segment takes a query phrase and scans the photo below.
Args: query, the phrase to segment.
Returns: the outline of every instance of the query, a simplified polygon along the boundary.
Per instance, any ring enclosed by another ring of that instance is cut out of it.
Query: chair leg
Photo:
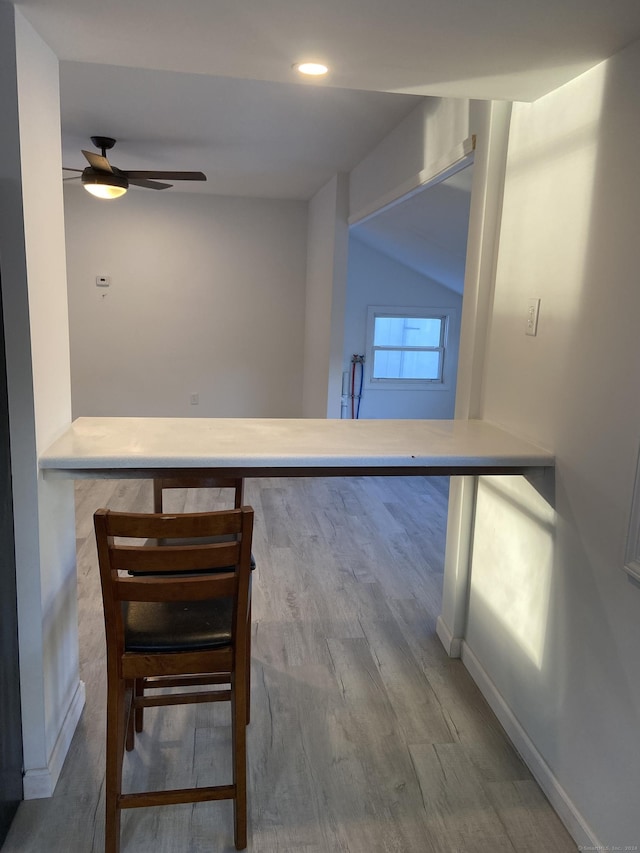
[[[141,707],[135,709],[134,713],[135,721],[135,729],[136,733],[141,733],[143,730],[143,721],[144,709]],[[144,684],[143,679],[135,679],[134,684],[134,698],[142,698],[144,695]]]
[[[250,721],[251,697],[251,630],[252,626],[251,601],[249,603],[248,614],[246,654],[246,724],[249,725]]]
[[[144,696],[144,680],[139,678],[134,680],[130,683],[131,689],[131,706],[128,712],[128,718],[126,742],[126,751],[133,751],[135,744],[135,733],[139,733],[143,731],[143,708],[133,708],[133,703],[135,698],[139,698]]]
[[[133,751],[135,744],[134,721],[133,701],[134,693],[133,686],[133,682],[129,681],[126,685],[127,695],[130,695],[130,702],[127,703],[125,711],[126,727],[126,734],[125,747],[126,751]]]
[[[105,797],[105,853],[120,853],[120,816],[119,797],[121,792],[123,755],[127,733],[126,729],[127,707],[131,700],[124,681],[115,677],[108,679],[107,698]]]
[[[235,673],[232,677],[232,734],[233,756],[233,779],[235,787],[234,810],[234,842],[237,850],[244,850],[247,845],[247,813],[246,754],[246,724],[248,711],[246,698],[246,675],[242,672],[237,679]]]

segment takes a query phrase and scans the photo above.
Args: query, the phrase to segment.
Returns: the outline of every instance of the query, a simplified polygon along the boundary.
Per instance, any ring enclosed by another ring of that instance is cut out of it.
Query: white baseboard
[[[23,778],[23,795],[25,800],[45,798],[52,796],[61,771],[76,728],[85,704],[85,682],[79,681],[70,703],[57,739],[46,767],[27,770]]]
[[[442,616],[438,616],[436,626],[436,633],[443,645],[449,657],[456,658],[460,658],[461,654],[462,640],[454,637],[446,624],[442,618]]]
[[[476,683],[516,749],[574,840],[586,849],[603,850],[607,849],[596,837],[585,820],[553,774],[550,768],[512,712],[479,661],[466,643],[462,641],[461,655],[463,663]]]

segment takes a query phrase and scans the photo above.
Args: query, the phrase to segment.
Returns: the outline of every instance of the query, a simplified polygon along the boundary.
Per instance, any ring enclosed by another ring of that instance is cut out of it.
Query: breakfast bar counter
[[[230,476],[257,477],[290,476],[416,475],[522,474],[554,466],[553,454],[488,422],[477,420],[340,420],[318,419],[100,417],[80,417],[40,456],[39,464],[45,478],[144,478],[172,472],[182,473],[202,471]]]

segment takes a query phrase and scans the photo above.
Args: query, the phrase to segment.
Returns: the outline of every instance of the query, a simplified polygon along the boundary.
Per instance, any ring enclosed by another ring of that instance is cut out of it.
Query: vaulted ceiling
[[[462,294],[465,266],[473,166],[469,165],[440,183],[429,187],[365,221],[352,227],[352,236],[419,273],[433,279],[453,291]]]

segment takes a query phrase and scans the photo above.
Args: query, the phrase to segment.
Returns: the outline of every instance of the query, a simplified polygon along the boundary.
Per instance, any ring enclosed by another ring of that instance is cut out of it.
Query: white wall
[[[291,417],[301,416],[306,254],[306,204],[301,202],[234,198],[132,189],[120,200],[97,201],[76,184],[65,191],[73,397],[73,416],[118,416]],[[96,275],[110,275],[110,288],[96,287]],[[199,406],[190,405],[190,394],[199,393]]]
[[[38,474],[37,455],[68,425],[70,418],[69,355],[62,203],[58,77],[58,60],[21,15],[8,4],[0,2],[0,187],[0,248],[6,343],[15,534],[25,777],[25,797],[48,796],[52,791],[84,701],[78,673],[73,490],[69,482],[45,483]]]
[[[349,371],[351,356],[355,353],[366,354],[366,327],[368,306],[439,307],[456,308],[456,313],[451,318],[448,337],[444,376],[446,389],[381,390],[365,388],[359,411],[360,418],[452,418],[454,413],[460,324],[461,297],[449,289],[403,265],[356,239],[350,238],[345,323],[343,370]]]
[[[442,169],[448,164],[442,160],[473,133],[471,122],[473,102],[463,99],[427,98],[420,102],[416,108],[366,156],[350,173],[350,190],[349,213],[351,217],[358,216],[365,211],[370,212],[371,205],[424,171],[437,167]]]
[[[348,241],[348,176],[339,173],[316,193],[309,203],[309,219],[307,239],[308,252],[305,311],[304,348],[303,416],[315,418],[339,418],[340,405],[345,296],[346,292]]]
[[[524,481],[484,480],[479,488],[466,644],[468,662],[528,742],[539,770],[553,778],[579,842],[604,845],[637,845],[639,841],[638,792],[640,788],[640,590],[622,571],[640,429],[639,241],[640,173],[637,167],[637,141],[640,136],[640,43],[535,103],[513,105],[504,202],[483,409],[483,416],[539,443],[557,454],[555,511]],[[524,321],[528,297],[541,297],[538,337],[524,336]]]
[[[492,307],[503,196],[511,107],[509,103],[473,101],[470,106],[471,130],[476,136],[467,246],[456,396],[455,418],[481,418],[487,343]],[[472,521],[475,508],[476,482],[474,477],[452,477],[449,486],[449,503],[442,605],[442,611],[437,624],[438,634],[449,654],[459,657],[462,639],[466,630]]]

